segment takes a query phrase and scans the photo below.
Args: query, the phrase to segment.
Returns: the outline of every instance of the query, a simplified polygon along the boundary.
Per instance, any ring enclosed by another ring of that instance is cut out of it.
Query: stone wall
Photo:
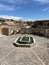
[[[49,29],[45,29],[39,28],[21,28],[20,33],[26,34],[24,33],[29,34],[34,34],[47,37],[49,36]]]
[[[49,29],[45,29],[39,28],[32,28],[32,32],[33,34],[42,35],[46,37],[48,37],[49,35]]]
[[[2,34],[2,26],[0,24],[0,34]]]

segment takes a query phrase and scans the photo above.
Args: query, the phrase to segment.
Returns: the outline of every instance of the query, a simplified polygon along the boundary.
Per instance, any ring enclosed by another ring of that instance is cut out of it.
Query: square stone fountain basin
[[[14,42],[16,45],[29,45],[34,43],[34,38],[30,36],[21,36],[17,38]]]

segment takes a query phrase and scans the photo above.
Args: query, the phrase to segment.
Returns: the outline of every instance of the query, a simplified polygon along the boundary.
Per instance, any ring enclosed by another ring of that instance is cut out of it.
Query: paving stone
[[[0,65],[44,65],[41,63],[41,61],[44,62],[45,65],[49,65],[49,39],[48,38],[40,37],[39,36],[31,35],[30,36],[33,36],[35,38],[35,42],[37,43],[35,45],[32,45],[31,47],[28,48],[28,47],[16,47],[13,45],[13,43],[18,36],[21,36],[21,34],[13,35],[12,36],[2,36],[2,37],[0,37]],[[38,59],[36,56],[37,55],[40,58]],[[35,55],[34,52],[37,54]],[[35,51],[33,52],[33,51]],[[39,60],[39,59],[41,59]],[[23,34],[24,35],[24,34]],[[40,60],[41,60],[41,61]]]
[[[48,60],[49,62],[49,53],[48,52],[49,50],[48,50],[44,48],[37,47],[32,49],[34,50],[34,51],[44,63],[47,65],[49,64],[46,64],[48,62],[49,63]],[[46,63],[45,63],[45,62],[46,62]]]
[[[1,65],[42,65],[42,63],[38,60],[34,54],[34,53],[31,52],[31,49],[23,48],[18,48],[7,57],[3,60],[2,61]]]

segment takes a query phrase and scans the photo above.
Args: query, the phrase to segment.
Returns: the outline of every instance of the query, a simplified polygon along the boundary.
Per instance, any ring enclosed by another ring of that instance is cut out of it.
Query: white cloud
[[[32,19],[28,19],[25,21],[35,21]]]
[[[27,0],[0,0],[2,2],[13,3],[21,3]]]
[[[42,10],[45,11],[49,12],[49,7],[48,7],[44,9]]]
[[[24,4],[22,5],[27,4],[34,1],[37,2],[39,2],[44,4],[45,3],[49,3],[49,0],[0,0],[0,10],[11,11],[21,8],[20,5],[21,3],[21,5]],[[49,8],[47,8],[42,11],[47,10],[49,9]],[[4,2],[9,3],[7,4],[3,3]],[[2,1],[2,4],[1,3]],[[17,6],[17,4],[18,4],[18,5]]]
[[[26,0],[0,0],[0,10],[3,11],[1,10],[8,11],[12,11],[18,9],[22,8],[19,6],[21,2],[21,4]],[[6,5],[5,3],[6,1]],[[18,4],[18,5],[17,6],[17,4]]]
[[[49,0],[31,0],[34,1],[42,3],[49,3]]]
[[[31,0],[27,1],[29,0],[0,0],[0,2],[4,2],[14,4],[24,4],[29,2]]]
[[[16,4],[21,4],[31,2],[33,1],[43,3],[49,3],[49,0],[0,0],[0,2],[4,2]]]
[[[19,22],[19,20],[26,21],[34,21],[36,20],[30,19],[25,19],[21,17],[13,16],[4,15],[0,15],[1,18],[8,19],[18,20]]]
[[[5,4],[0,4],[0,10],[4,10],[9,11],[15,10],[14,6],[4,5]]]
[[[7,19],[19,20],[24,19],[21,17],[12,16],[4,15],[0,15],[0,17]]]

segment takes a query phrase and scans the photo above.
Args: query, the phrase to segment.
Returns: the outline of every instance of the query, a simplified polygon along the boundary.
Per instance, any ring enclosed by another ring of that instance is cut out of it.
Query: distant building
[[[14,31],[17,30],[18,31],[19,29],[21,34],[22,33],[33,34],[42,35],[48,37],[49,37],[49,20],[43,20],[31,22],[26,21],[28,22],[25,22],[17,21],[10,19],[6,19],[0,18],[0,34],[10,35],[10,34],[14,29]],[[21,29],[21,30],[20,31],[20,29]]]
[[[18,29],[17,28],[17,27],[14,20],[10,19],[4,19],[0,18],[0,33],[2,34],[9,35],[11,31]]]
[[[36,28],[40,28],[49,29],[49,20],[43,20],[39,21],[35,21],[33,26],[32,27]]]
[[[31,22],[31,27],[29,26],[30,24],[30,22],[26,22],[24,23],[25,27],[26,28],[22,28],[20,32],[21,33],[25,34],[23,33],[32,34],[41,35],[47,37],[49,37],[49,20],[39,20],[41,21],[37,21]],[[29,25],[28,26],[28,24],[29,24]]]
[[[10,33],[13,32],[13,31],[18,33],[20,30],[20,29],[25,27],[24,22],[23,22],[20,20],[16,21],[18,20],[8,19],[6,19],[0,18],[0,34],[8,35],[12,34]]]
[[[33,25],[31,26],[32,30],[32,33],[35,34],[43,35],[47,37],[48,35],[49,37],[49,20],[43,20],[39,21],[35,21]]]

